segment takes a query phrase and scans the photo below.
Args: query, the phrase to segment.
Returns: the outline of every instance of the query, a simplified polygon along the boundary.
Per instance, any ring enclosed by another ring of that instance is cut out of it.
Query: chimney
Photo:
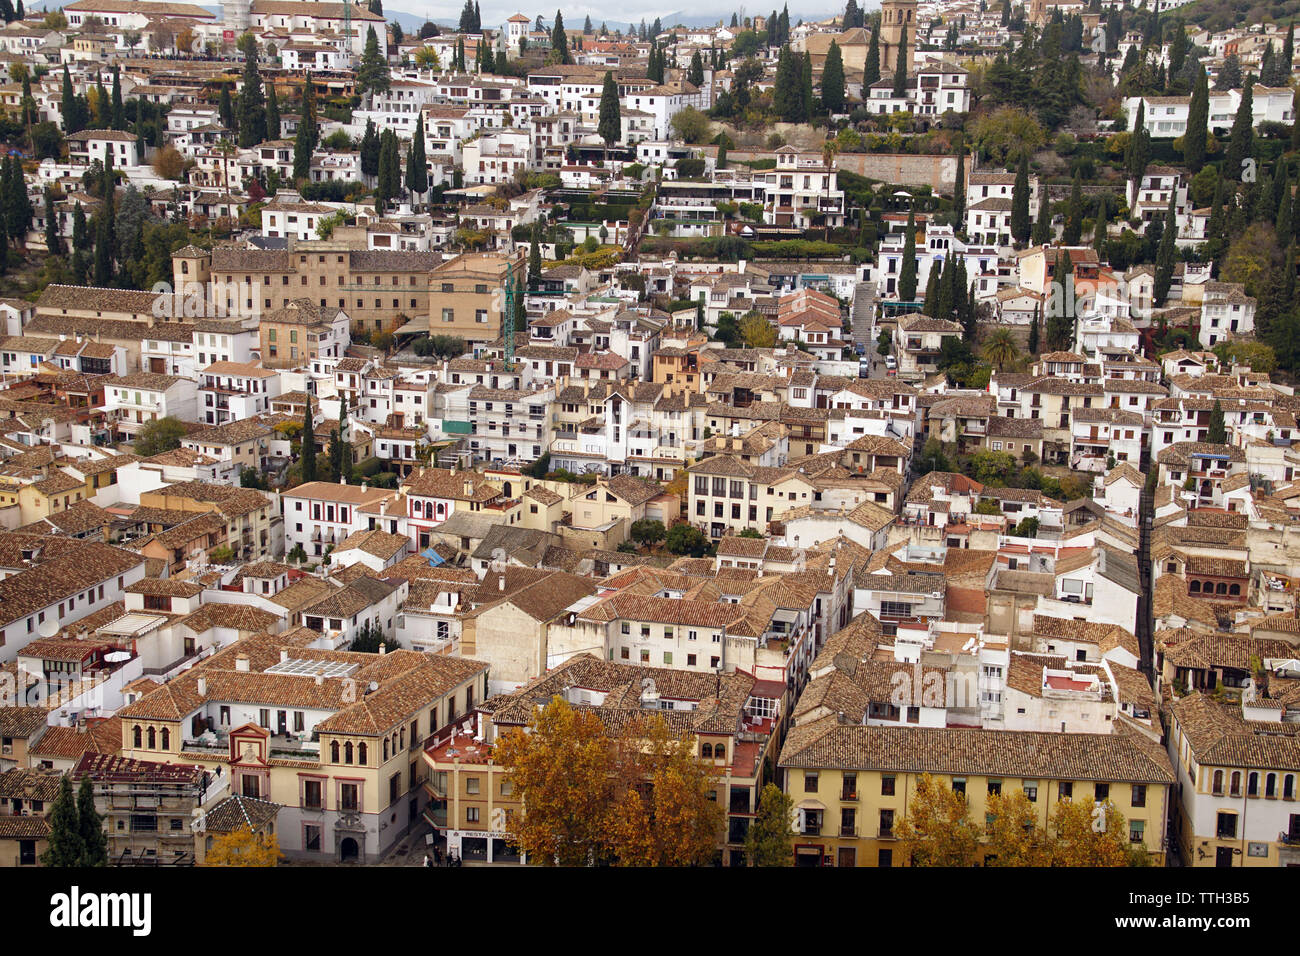
[[[505,579],[503,574],[498,576],[498,587],[499,591],[505,591]]]
[[[246,673],[250,671],[250,661],[247,655],[241,655],[236,656],[235,668],[237,672],[242,672]]]
[[[324,681],[323,674],[317,673],[315,676],[315,682],[316,686],[323,686]]]
[[[205,677],[199,677],[197,681],[197,691],[200,697],[206,697],[207,686]]]
[[[287,649],[282,648],[280,652],[280,660],[282,663],[289,661],[289,653]]]
[[[379,645],[378,652],[380,656],[386,654],[386,645],[383,641]]]

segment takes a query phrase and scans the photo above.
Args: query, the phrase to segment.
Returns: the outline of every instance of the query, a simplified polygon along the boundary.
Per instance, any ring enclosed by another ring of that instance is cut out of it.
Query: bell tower
[[[882,78],[893,76],[897,69],[899,50],[902,44],[904,31],[906,30],[905,71],[910,73],[914,62],[913,51],[915,47],[917,27],[916,18],[917,0],[883,0],[881,10],[880,35],[880,57]]]

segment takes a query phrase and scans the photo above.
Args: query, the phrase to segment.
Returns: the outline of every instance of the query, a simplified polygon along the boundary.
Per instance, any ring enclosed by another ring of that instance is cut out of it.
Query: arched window
[[[1265,797],[1270,798],[1276,797],[1276,779],[1277,775],[1273,773],[1269,773],[1266,777],[1265,788]]]
[[[1213,774],[1213,792],[1217,794],[1222,794],[1223,790],[1223,770],[1215,770]]]
[[[722,760],[726,758],[726,746],[720,743],[716,745],[714,754],[716,759]]]
[[[368,747],[366,743],[363,742],[358,745],[358,763],[362,765],[366,765],[367,761]]]
[[[163,728],[161,731],[161,749],[166,750],[170,750],[170,732],[168,728]]]
[[[382,751],[382,757],[385,762],[389,759],[390,749],[390,745],[389,741],[386,737],[383,742]]]
[[[1190,593],[1200,593],[1201,589],[1201,585],[1199,581],[1193,580],[1190,584]]]
[[[147,749],[153,750],[156,749],[156,731],[154,727],[150,726],[147,730]]]
[[[142,748],[142,728],[138,725],[133,726],[133,746],[136,748]]]
[[[431,502],[425,502],[424,509],[424,515],[426,519],[432,519],[433,515],[433,506]]]
[[[352,742],[350,741],[345,743],[344,750],[344,762],[347,764],[353,764],[354,760],[354,748]]]
[[[1238,771],[1233,771],[1231,778],[1230,795],[1236,797],[1241,795],[1241,773]]]
[[[399,749],[405,749],[406,744],[405,741],[405,729],[404,727],[399,730]]]
[[[708,743],[701,744],[701,757],[705,759],[711,759],[713,754],[713,749],[712,745]]]
[[[1215,588],[1215,593],[1218,595],[1226,595],[1227,591],[1227,585],[1223,582],[1219,582]]]
[[[1247,795],[1251,797],[1258,796],[1258,773],[1252,772],[1248,775],[1247,790]]]
[[[1295,795],[1295,785],[1294,787],[1295,778],[1293,774],[1288,774],[1284,777],[1283,788],[1283,795],[1284,799],[1294,799]]]
[[[340,752],[339,743],[336,741],[332,741],[330,746],[331,762],[338,763],[340,759]]]
[[[1234,583],[1229,586],[1229,594],[1232,596],[1240,596],[1240,585]]]

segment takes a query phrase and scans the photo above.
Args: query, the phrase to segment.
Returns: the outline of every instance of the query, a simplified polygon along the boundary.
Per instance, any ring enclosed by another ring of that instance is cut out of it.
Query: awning
[[[426,317],[412,320],[394,332],[395,336],[420,334],[428,331],[428,321]]]

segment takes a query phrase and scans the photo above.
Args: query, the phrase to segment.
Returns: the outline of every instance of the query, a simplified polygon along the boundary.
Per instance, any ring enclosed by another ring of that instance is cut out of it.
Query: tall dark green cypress
[[[268,127],[265,95],[256,56],[248,56],[245,61],[242,87],[239,98],[238,119],[238,144],[242,149],[260,144],[268,139]]]
[[[311,396],[307,394],[303,426],[300,438],[300,447],[302,479],[304,483],[316,480],[316,460],[313,417],[311,407]]]
[[[45,237],[48,254],[52,256],[62,256],[65,250],[59,227],[58,214],[56,210],[51,189],[46,187],[43,194],[44,205],[45,227]]]
[[[897,60],[892,93],[894,97],[900,97],[905,94],[907,82],[907,49],[908,39],[906,26],[902,27],[897,52]]]
[[[1208,81],[1206,71],[1203,65],[1197,64],[1197,77],[1195,82],[1189,107],[1188,121],[1183,141],[1184,159],[1192,173],[1199,172],[1205,161],[1207,144],[1208,122]]]
[[[868,95],[869,87],[881,79],[880,52],[880,25],[878,21],[872,25],[869,47],[864,67],[863,92],[864,98]]]
[[[281,120],[275,83],[271,82],[266,85],[266,136],[268,140],[278,140],[281,135]]]
[[[1239,106],[1232,125],[1224,160],[1223,175],[1235,180],[1240,180],[1249,160],[1253,158],[1254,147],[1253,132],[1253,93],[1254,77],[1251,75],[1246,78]]]
[[[429,184],[422,114],[417,117],[417,124],[407,159],[406,185],[413,198],[417,195],[423,195],[428,189]]]
[[[77,795],[78,826],[83,848],[79,865],[85,867],[103,867],[108,865],[108,844],[102,817],[96,808],[93,784],[88,774],[82,777]]]
[[[1174,194],[1171,192],[1164,227],[1157,253],[1153,289],[1153,302],[1158,307],[1164,306],[1172,281],[1175,263],[1175,242],[1177,234],[1176,212]]]
[[[902,256],[898,286],[900,301],[910,302],[915,300],[917,285],[916,230],[915,214],[914,209],[909,209],[909,213]]]
[[[113,65],[113,78],[111,98],[111,129],[121,131],[126,130],[126,116],[123,101],[119,66]]]
[[[842,54],[836,41],[832,39],[825,59],[821,81],[822,99],[823,106],[831,114],[841,113],[844,108],[846,90]]]
[[[50,829],[47,839],[47,848],[41,857],[41,865],[48,867],[80,867],[85,856],[85,846],[80,830],[80,823],[70,777],[65,774],[60,780],[59,791],[47,820]]]
[[[1012,237],[1016,242],[1023,243],[1030,239],[1031,231],[1029,193],[1029,173],[1028,150],[1022,150],[1013,187],[1010,226]]]

